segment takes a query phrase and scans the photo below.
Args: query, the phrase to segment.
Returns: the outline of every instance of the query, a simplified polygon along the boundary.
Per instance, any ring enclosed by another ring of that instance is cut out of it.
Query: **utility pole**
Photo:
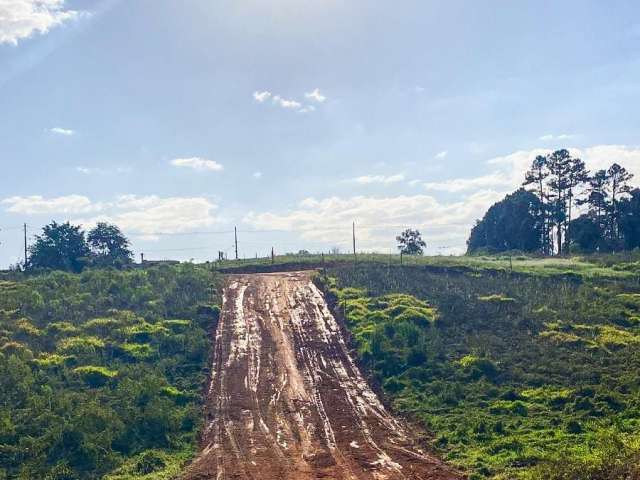
[[[274,246],[273,248],[272,246],[271,253],[271,263],[273,266],[275,259]]]
[[[353,246],[353,249],[354,261],[357,261],[356,248],[355,226],[355,222],[353,222],[352,227]]]
[[[28,261],[28,256],[27,237],[27,225],[28,224],[24,223],[24,267],[25,271],[27,269]]]
[[[237,227],[234,226],[235,247],[235,259],[238,260],[238,246],[237,231]]]

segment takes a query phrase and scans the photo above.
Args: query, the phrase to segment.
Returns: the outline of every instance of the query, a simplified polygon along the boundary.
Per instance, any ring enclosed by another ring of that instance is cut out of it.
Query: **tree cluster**
[[[492,206],[482,220],[475,225],[468,241],[469,253],[482,250],[496,252],[516,249],[546,255],[561,255],[574,250],[591,252],[596,251],[615,251],[640,246],[640,190],[633,190],[629,183],[634,176],[616,162],[606,169],[589,172],[581,159],[574,156],[567,150],[562,149],[543,156],[537,156],[526,173],[522,188]]]
[[[73,225],[68,222],[60,224],[54,221],[44,227],[41,235],[36,236],[36,240],[29,248],[29,257],[25,269],[45,269],[81,272],[86,266],[113,267],[120,268],[132,262],[133,255],[130,249],[130,242],[117,226],[103,222],[99,223],[86,234],[80,226]]]

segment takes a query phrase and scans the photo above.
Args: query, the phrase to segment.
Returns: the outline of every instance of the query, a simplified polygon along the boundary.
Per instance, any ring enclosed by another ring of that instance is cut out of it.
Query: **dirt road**
[[[216,334],[213,371],[207,399],[205,428],[201,453],[185,473],[185,480],[217,479],[293,480],[324,479],[350,480],[449,479],[461,478],[439,460],[416,448],[404,426],[388,414],[353,363],[338,325],[328,308],[322,295],[305,272],[230,276],[225,287],[223,310]]]

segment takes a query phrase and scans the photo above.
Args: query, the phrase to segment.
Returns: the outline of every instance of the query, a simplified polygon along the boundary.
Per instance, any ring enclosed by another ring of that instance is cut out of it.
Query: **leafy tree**
[[[630,198],[622,200],[619,205],[620,216],[619,219],[620,231],[624,240],[624,248],[629,249],[640,248],[640,189],[635,188],[630,193]]]
[[[485,250],[492,252],[498,252],[512,250],[518,250],[530,252],[539,251],[541,247],[541,239],[542,223],[539,213],[543,207],[540,201],[536,195],[523,189],[519,189],[493,205],[489,209],[483,218],[473,228],[467,243],[469,253]]]
[[[87,240],[90,248],[94,256],[94,261],[99,265],[103,265],[121,266],[131,263],[133,254],[130,248],[130,242],[116,225],[100,222],[88,233]]]
[[[398,247],[401,253],[408,255],[422,255],[426,244],[422,238],[420,233],[417,229],[415,230],[408,228],[395,238],[399,244]]]
[[[29,268],[37,268],[72,271],[77,272],[81,271],[86,264],[88,258],[91,253],[85,239],[85,235],[80,226],[72,225],[68,222],[60,224],[54,221],[44,227],[42,235],[36,236],[36,241],[30,248]]]
[[[578,247],[582,252],[595,252],[609,249],[603,233],[603,229],[594,216],[584,214],[571,222],[572,244]]]

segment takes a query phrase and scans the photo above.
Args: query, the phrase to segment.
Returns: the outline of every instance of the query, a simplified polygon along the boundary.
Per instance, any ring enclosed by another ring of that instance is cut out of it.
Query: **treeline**
[[[62,223],[53,222],[43,227],[42,234],[35,236],[35,241],[29,248],[29,257],[23,265],[24,270],[62,270],[78,273],[88,266],[121,268],[133,262],[133,254],[130,248],[130,242],[116,225],[101,222],[85,233],[80,226],[73,225],[68,222]]]
[[[539,253],[543,255],[561,255],[572,251],[591,252],[616,251],[640,247],[640,189],[634,188],[629,183],[634,176],[616,162],[606,169],[589,172],[582,160],[571,155],[568,150],[563,149],[534,159],[521,188],[490,207],[484,217],[473,227],[468,242],[468,253],[516,250]]]

